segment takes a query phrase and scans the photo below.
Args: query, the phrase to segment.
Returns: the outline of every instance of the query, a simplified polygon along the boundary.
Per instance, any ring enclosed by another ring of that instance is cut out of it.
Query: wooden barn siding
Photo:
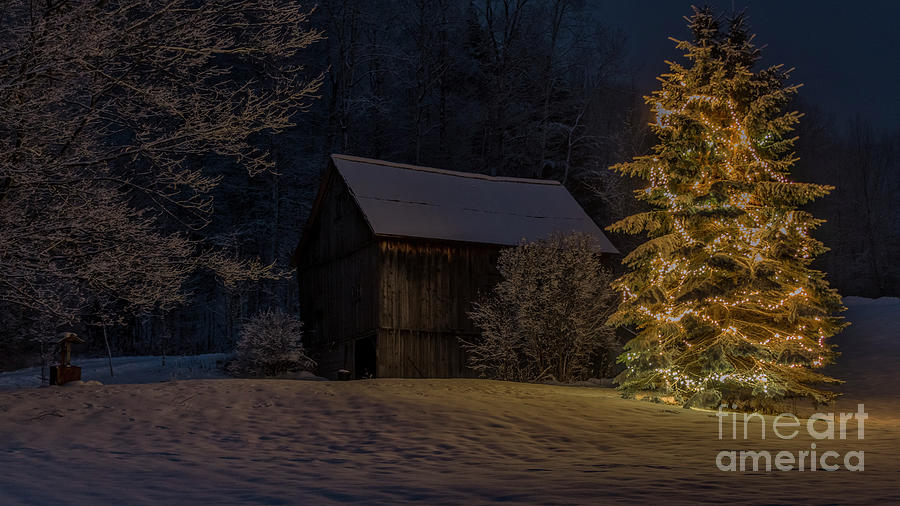
[[[459,333],[445,333],[390,329],[380,329],[377,336],[378,358],[378,377],[426,378],[473,377],[477,375],[466,366],[466,356],[464,351],[459,345]]]
[[[306,295],[301,302],[313,310],[304,312],[310,322],[315,318],[316,312],[321,311],[323,326],[314,341],[310,332],[308,345],[319,365],[319,371],[331,376],[340,368],[352,369],[353,348],[352,341],[356,338],[375,333],[376,325],[376,307],[375,292],[377,269],[377,246],[373,243],[344,257],[301,272],[301,286]]]
[[[319,373],[332,376],[341,368],[353,369],[353,340],[360,336],[374,334],[377,327],[377,304],[378,247],[368,226],[338,174],[332,171],[326,178],[326,185],[316,220],[304,232],[310,234],[298,256],[298,276],[301,315],[308,330],[305,344],[319,364]],[[318,312],[322,315],[322,328],[314,329]]]
[[[489,290],[499,279],[495,264],[499,246],[441,243],[394,239],[384,239],[379,242],[380,292],[379,296],[378,375],[386,377],[441,377],[470,376],[471,372],[465,366],[465,357],[457,338],[477,336],[477,331],[467,314],[478,293]]]

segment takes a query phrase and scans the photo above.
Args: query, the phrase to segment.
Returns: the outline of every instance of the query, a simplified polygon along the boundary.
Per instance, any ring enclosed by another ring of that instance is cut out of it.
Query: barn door
[[[377,369],[376,346],[376,338],[374,335],[368,337],[357,339],[354,348],[354,378],[358,379],[369,378],[375,378]]]

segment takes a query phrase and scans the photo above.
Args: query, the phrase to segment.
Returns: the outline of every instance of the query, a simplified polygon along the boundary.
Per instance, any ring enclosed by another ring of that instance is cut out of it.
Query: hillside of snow
[[[900,503],[896,479],[900,472],[900,406],[897,389],[900,382],[900,299],[869,300],[848,298],[847,318],[853,323],[837,340],[843,354],[831,373],[846,380],[844,396],[833,410],[851,412],[862,401],[869,416],[862,441],[852,424],[845,440],[815,440],[806,432],[791,440],[760,438],[758,418],[749,424],[749,439],[719,439],[717,414],[620,398],[613,389],[524,384],[468,379],[434,380],[386,379],[344,382],[214,379],[114,385],[5,389],[0,395],[0,504],[322,504],[343,503],[378,504],[414,501],[457,504],[493,502],[593,504],[615,502],[680,504],[701,501],[737,503]],[[730,472],[717,469],[716,456],[722,450],[786,451],[799,454],[815,443],[819,452],[865,452],[865,471],[813,471]]]

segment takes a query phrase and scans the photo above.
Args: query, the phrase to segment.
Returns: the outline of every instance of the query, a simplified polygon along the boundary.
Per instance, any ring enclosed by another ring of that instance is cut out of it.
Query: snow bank
[[[228,354],[210,354],[191,356],[147,356],[113,357],[114,376],[110,376],[108,360],[104,358],[79,359],[74,353],[72,363],[82,368],[82,381],[98,381],[104,384],[135,384],[188,379],[210,379],[226,377],[217,364],[225,360]],[[39,366],[0,374],[0,388],[20,388],[41,386],[41,371]]]
[[[844,304],[849,307],[874,306],[895,306],[900,308],[900,298],[894,297],[883,297],[874,299],[854,296],[848,296],[843,298]]]
[[[835,365],[829,367],[827,373],[846,382],[839,388],[845,395],[837,401],[838,406],[850,406],[857,402],[864,402],[874,412],[894,413],[900,416],[900,299],[891,297],[872,299],[857,297],[844,297],[844,303],[849,309],[842,315],[851,325],[831,340],[840,354]]]

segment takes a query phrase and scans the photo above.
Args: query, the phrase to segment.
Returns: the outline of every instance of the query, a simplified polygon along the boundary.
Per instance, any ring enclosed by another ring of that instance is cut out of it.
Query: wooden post
[[[76,381],[81,379],[81,367],[70,366],[71,356],[71,345],[74,343],[85,343],[82,339],[78,338],[74,333],[67,332],[60,334],[57,344],[59,351],[59,364],[50,368],[50,385],[62,385],[71,381]]]

